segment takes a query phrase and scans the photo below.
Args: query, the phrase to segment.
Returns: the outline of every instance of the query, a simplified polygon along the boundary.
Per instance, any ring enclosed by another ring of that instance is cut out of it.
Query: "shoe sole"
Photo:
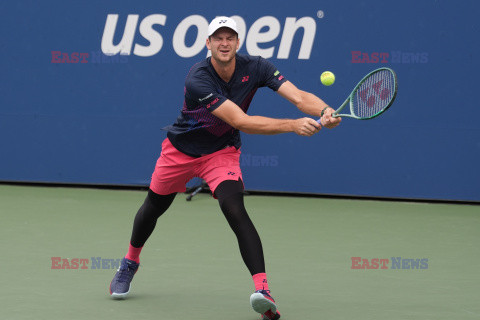
[[[276,313],[277,309],[276,305],[273,302],[266,298],[260,293],[253,293],[250,298],[250,303],[254,311],[263,315],[263,314],[269,310],[274,314]]]
[[[129,291],[125,293],[112,293],[111,295],[112,299],[117,300],[121,300],[126,299],[127,295],[128,295]]]
[[[112,299],[117,300],[122,300],[126,298],[130,291],[131,287],[131,285],[130,284],[128,291],[124,293],[116,293],[111,291],[111,289],[109,289],[111,296]]]

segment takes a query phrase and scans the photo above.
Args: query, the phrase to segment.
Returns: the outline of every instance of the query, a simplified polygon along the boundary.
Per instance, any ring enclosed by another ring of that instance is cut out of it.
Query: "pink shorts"
[[[189,156],[177,150],[171,143],[167,137],[163,142],[161,154],[157,161],[151,181],[150,188],[153,192],[162,195],[170,194],[176,192],[185,192],[187,182],[194,177],[199,177],[205,180],[209,186],[210,190],[214,193],[218,185],[225,180],[237,180],[242,179],[242,175],[239,164],[239,159],[241,151],[232,146],[218,151],[214,153],[197,158]]]

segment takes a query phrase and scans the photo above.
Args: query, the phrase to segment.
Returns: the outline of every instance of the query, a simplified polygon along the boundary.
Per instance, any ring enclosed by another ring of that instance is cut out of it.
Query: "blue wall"
[[[179,0],[174,2],[144,1],[101,1],[93,3],[62,1],[3,1],[0,5],[1,60],[0,113],[0,181],[33,181],[141,185],[147,185],[165,133],[160,129],[174,121],[182,104],[184,78],[191,65],[208,55],[205,47],[191,57],[173,46],[173,39],[187,47],[194,46],[198,28],[193,27],[182,33],[179,24],[187,17],[201,24],[217,15],[241,16],[245,22],[251,44],[243,45],[240,52],[255,54],[255,31],[251,27],[263,21],[279,21],[279,34],[267,42],[258,44],[259,49],[274,48],[271,60],[286,77],[300,88],[317,94],[332,106],[340,105],[361,76],[374,69],[385,65],[396,70],[399,80],[399,90],[395,104],[383,116],[371,121],[344,120],[341,127],[307,138],[289,134],[274,136],[243,135],[244,142],[242,164],[247,189],[429,199],[480,200],[480,127],[476,120],[480,117],[480,107],[477,100],[479,61],[479,23],[476,15],[480,10],[478,1],[398,1],[394,3],[380,0],[360,1],[295,1],[295,7],[248,0],[241,5],[220,1],[200,2]],[[109,57],[101,52],[108,14],[118,14],[114,45],[121,40],[128,15],[139,15],[130,55]],[[261,89],[253,101],[249,113],[281,118],[302,116],[296,108],[268,89]],[[312,49],[299,59],[303,31],[296,33],[287,59],[278,55],[287,17],[302,18],[314,26]],[[85,63],[53,63],[63,58],[56,53],[89,53]],[[358,63],[352,52],[388,55],[383,61]],[[318,75],[325,70],[332,70],[338,77],[332,87],[321,86]],[[152,40],[151,52],[162,41],[163,45],[157,53],[146,57],[135,54],[135,44],[146,47],[151,44],[146,38]],[[148,20],[158,23],[148,32]],[[142,20],[146,28],[140,32]]]

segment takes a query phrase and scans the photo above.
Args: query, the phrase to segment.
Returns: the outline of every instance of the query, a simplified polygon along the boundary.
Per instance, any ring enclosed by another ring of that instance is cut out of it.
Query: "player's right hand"
[[[302,118],[294,120],[294,128],[293,128],[295,133],[302,136],[311,136],[314,134],[319,132],[321,128],[321,125],[316,121],[314,119],[305,117],[306,118]]]
[[[335,110],[329,107],[325,110],[325,112],[322,118],[321,119],[321,125],[329,129],[332,129],[339,125],[342,119],[340,118],[342,117],[332,117],[332,113],[333,114]]]

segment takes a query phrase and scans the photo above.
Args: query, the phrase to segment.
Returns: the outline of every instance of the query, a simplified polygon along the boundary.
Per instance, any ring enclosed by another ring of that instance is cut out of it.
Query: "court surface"
[[[204,320],[231,319],[253,320],[260,318],[249,307],[249,297],[253,290],[252,280],[241,259],[236,240],[214,199],[202,193],[187,203],[183,194],[178,195],[170,210],[160,218],[155,231],[142,252],[140,268],[133,281],[130,298],[122,302],[109,299],[108,286],[115,272],[108,259],[119,259],[126,253],[134,215],[146,196],[146,191],[134,191],[14,186],[0,185],[0,243],[3,263],[0,279],[0,319],[200,319]],[[270,287],[285,320],[328,319],[480,319],[480,314],[480,256],[480,206],[464,205],[284,197],[246,196],[246,207],[263,241]],[[352,269],[352,257],[389,259],[388,269]],[[88,259],[87,269],[52,269],[52,256],[64,259]],[[392,269],[392,257],[407,259],[428,259],[426,269]],[[104,261],[106,265],[93,269],[92,257],[96,261]]]

